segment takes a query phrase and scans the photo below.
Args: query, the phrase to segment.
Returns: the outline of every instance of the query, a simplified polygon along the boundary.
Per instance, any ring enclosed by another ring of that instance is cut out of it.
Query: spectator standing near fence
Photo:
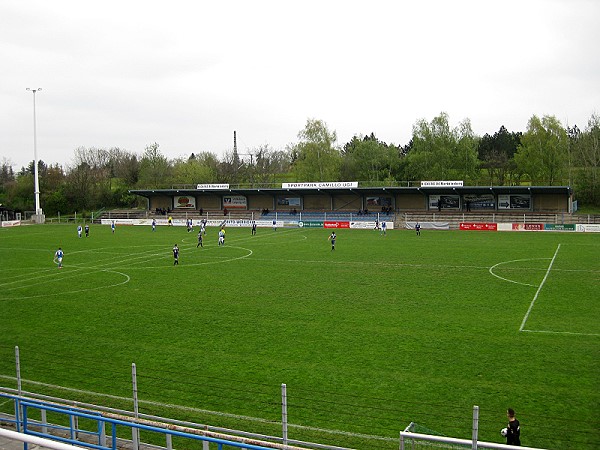
[[[520,423],[515,416],[515,412],[512,408],[508,408],[507,413],[508,420],[506,440],[507,445],[519,446],[521,445],[520,436]]]

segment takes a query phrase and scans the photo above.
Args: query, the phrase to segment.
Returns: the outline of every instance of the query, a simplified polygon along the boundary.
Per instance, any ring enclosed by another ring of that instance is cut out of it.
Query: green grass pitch
[[[287,385],[289,437],[358,448],[397,448],[398,433],[412,422],[449,436],[471,439],[472,405],[480,406],[479,439],[503,443],[499,430],[506,425],[505,409],[513,407],[522,424],[522,444],[531,447],[592,449],[600,447],[600,235],[571,233],[422,231],[420,238],[409,230],[389,230],[386,237],[373,230],[337,230],[336,251],[331,251],[327,229],[259,229],[255,237],[248,228],[228,228],[225,247],[217,247],[217,229],[208,227],[203,248],[196,248],[196,230],[190,234],[182,227],[118,227],[113,235],[108,226],[93,225],[89,238],[78,238],[75,225],[24,226],[0,231],[0,386],[15,387],[15,345],[20,348],[23,389],[131,409],[131,380],[131,364],[136,363],[141,412],[269,434],[281,434],[281,383]],[[65,251],[64,268],[58,271],[52,257],[59,246]],[[174,267],[171,249],[176,242],[180,248],[180,264]]]

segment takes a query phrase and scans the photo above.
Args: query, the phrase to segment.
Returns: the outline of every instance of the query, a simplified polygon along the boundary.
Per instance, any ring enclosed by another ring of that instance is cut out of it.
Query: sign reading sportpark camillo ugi
[[[282,183],[282,188],[285,189],[343,189],[358,188],[358,182],[301,182],[299,183]]]

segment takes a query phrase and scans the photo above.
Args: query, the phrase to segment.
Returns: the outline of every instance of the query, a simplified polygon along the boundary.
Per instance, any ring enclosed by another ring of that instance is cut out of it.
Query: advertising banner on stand
[[[451,209],[455,210],[459,209],[460,205],[460,195],[429,195],[429,210],[442,209]]]
[[[531,195],[498,195],[498,209],[531,209]]]
[[[191,209],[195,209],[196,205],[195,197],[187,196],[175,196],[174,198],[174,202],[175,208],[179,209],[182,208]]]
[[[247,209],[247,200],[245,196],[235,195],[228,196],[223,196],[223,207],[227,209]]]
[[[491,194],[471,194],[463,196],[464,205],[464,209],[468,211],[476,209],[495,209],[496,204],[495,203],[494,196]]]

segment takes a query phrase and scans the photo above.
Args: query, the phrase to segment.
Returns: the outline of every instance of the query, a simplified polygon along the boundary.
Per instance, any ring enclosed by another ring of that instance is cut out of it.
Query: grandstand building
[[[357,182],[331,182],[327,183],[282,183],[281,187],[245,188],[223,184],[200,184],[196,186],[185,186],[168,189],[132,190],[128,192],[147,198],[147,210],[166,211],[199,211],[203,210],[250,211],[292,213],[299,211],[327,211],[350,212],[358,214],[442,211],[447,212],[518,212],[573,213],[572,190],[569,186],[463,186],[461,182],[422,182],[420,187],[359,187]]]

